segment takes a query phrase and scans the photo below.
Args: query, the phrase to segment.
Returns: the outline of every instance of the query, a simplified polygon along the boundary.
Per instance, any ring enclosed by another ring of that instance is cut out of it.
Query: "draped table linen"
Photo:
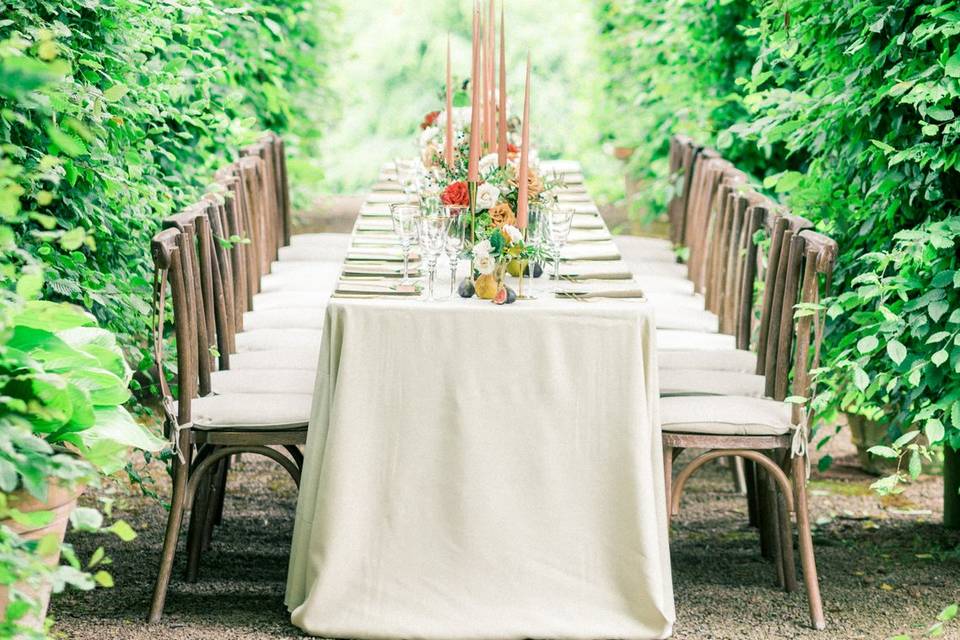
[[[671,634],[674,612],[663,479],[654,319],[649,303],[634,299],[577,301],[546,294],[542,278],[538,298],[500,307],[478,299],[455,299],[432,303],[403,297],[333,298],[327,306],[285,597],[293,623],[311,635],[341,638],[421,638],[441,640],[493,638],[665,638]]]

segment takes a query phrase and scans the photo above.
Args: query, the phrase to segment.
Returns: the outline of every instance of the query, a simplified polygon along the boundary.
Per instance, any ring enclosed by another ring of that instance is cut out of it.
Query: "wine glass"
[[[418,239],[418,221],[420,217],[420,211],[419,206],[402,203],[395,203],[390,205],[391,215],[394,232],[399,238],[403,254],[403,277],[400,285],[409,285],[411,281],[409,277],[408,269],[410,252],[413,243]]]
[[[417,161],[400,159],[399,158],[394,161],[396,169],[398,182],[399,182],[403,191],[406,195],[411,196],[416,194],[419,186],[418,165]]]
[[[559,267],[561,250],[566,243],[570,232],[572,220],[574,213],[572,209],[554,206],[542,210],[542,236],[553,257],[553,278],[559,282]]]
[[[467,215],[465,215],[467,208],[461,205],[444,205],[443,209],[444,213],[449,219],[449,223],[445,245],[445,251],[449,261],[451,274],[450,297],[453,297],[456,286],[456,280],[459,263],[462,254],[465,241]]]
[[[542,241],[544,212],[547,208],[546,206],[538,203],[531,203],[528,210],[528,214],[525,243],[532,254],[537,254],[536,249],[541,246]],[[527,259],[526,269],[528,273],[529,283],[525,297],[528,298],[535,298],[534,293],[535,276],[534,275],[536,265],[533,257]]]
[[[444,250],[451,218],[444,212],[434,215],[419,215],[418,220],[420,245],[425,255],[428,272],[428,302],[436,299],[434,295],[434,288],[436,277],[436,269],[439,256]]]

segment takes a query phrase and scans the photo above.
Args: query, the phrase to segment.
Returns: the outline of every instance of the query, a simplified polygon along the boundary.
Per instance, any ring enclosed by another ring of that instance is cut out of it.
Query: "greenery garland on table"
[[[898,446],[876,451],[885,456],[907,455],[896,479],[918,474],[927,449],[909,433],[924,432],[927,442],[960,446],[960,277],[953,277],[958,267],[960,120],[960,5],[954,0],[861,0],[827,3],[811,0],[666,0],[652,4],[636,0],[609,0],[596,3],[609,62],[610,98],[618,117],[607,119],[610,134],[623,146],[637,146],[635,166],[649,178],[664,179],[668,135],[682,131],[718,148],[724,155],[837,240],[841,248],[837,282],[840,294],[832,300],[818,407],[825,416],[839,410],[884,418]],[[643,202],[651,212],[660,211],[656,202]],[[896,490],[893,479],[879,488]],[[635,128],[621,125],[636,116]]]

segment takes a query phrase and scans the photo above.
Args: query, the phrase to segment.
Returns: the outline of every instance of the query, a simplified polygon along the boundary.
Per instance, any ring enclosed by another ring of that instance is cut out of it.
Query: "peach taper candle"
[[[530,122],[531,72],[530,54],[528,52],[526,71],[525,90],[522,125],[521,150],[518,184],[517,212],[516,216],[518,229],[526,229],[528,214],[529,172],[529,158],[530,136],[529,128]]]
[[[445,162],[449,168],[453,165],[453,150],[454,146],[453,135],[454,137],[452,98],[453,94],[452,81],[451,56],[451,48],[450,35],[448,32],[446,71],[446,128],[445,133],[444,156]]]
[[[505,32],[504,7],[501,3],[500,40],[499,63],[499,74],[498,137],[497,143],[498,157],[498,164],[501,168],[506,166],[508,149],[507,138],[507,115],[506,110],[507,98],[506,75]]]

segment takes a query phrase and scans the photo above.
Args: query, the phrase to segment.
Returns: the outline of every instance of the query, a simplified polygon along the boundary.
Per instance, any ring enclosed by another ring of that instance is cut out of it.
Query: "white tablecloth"
[[[312,635],[340,638],[517,638],[664,638],[671,634],[674,612],[663,479],[653,312],[642,300],[562,301],[542,292],[538,299],[501,307],[475,299],[428,303],[415,299],[332,299],[327,310],[290,562],[286,599],[294,624]]]

